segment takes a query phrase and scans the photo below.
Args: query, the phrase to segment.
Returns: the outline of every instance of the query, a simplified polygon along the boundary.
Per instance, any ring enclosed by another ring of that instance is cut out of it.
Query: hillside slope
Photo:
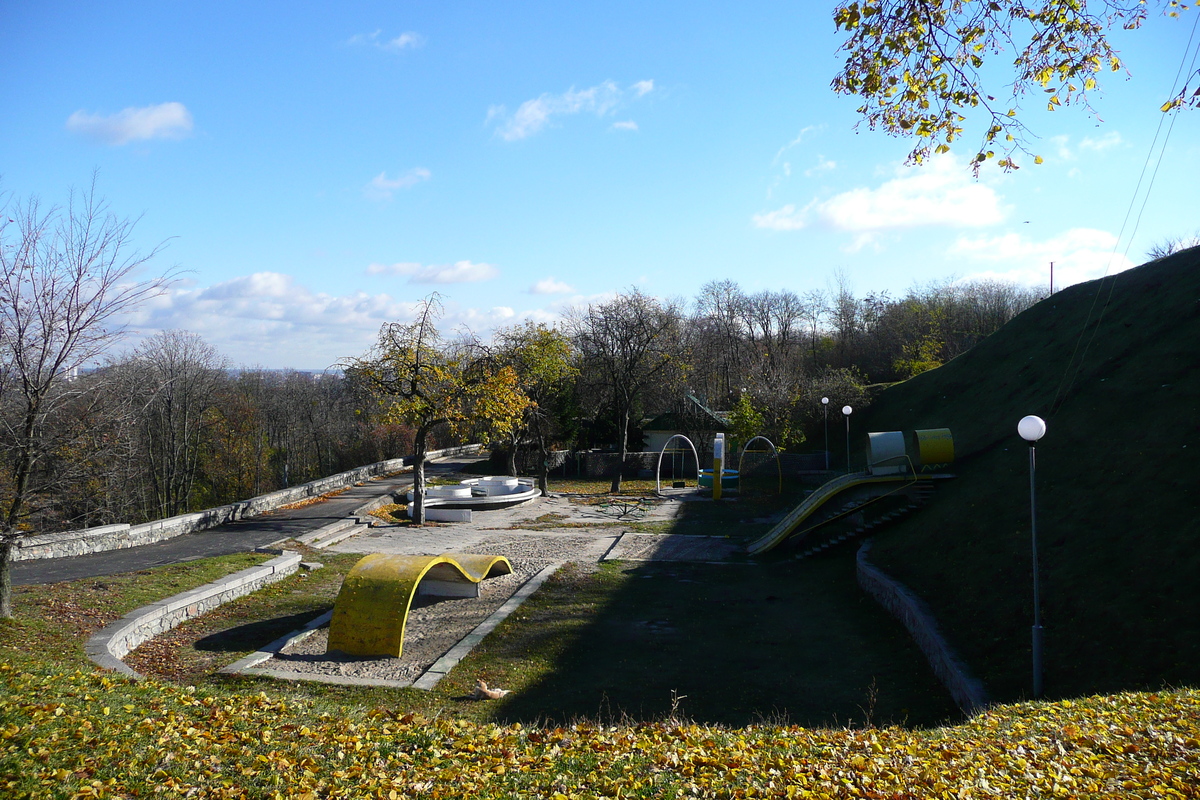
[[[1200,249],[1193,249],[1113,277],[1065,289],[1028,310],[962,357],[883,392],[859,425],[862,432],[949,426],[956,437],[958,480],[943,483],[931,507],[876,538],[875,561],[914,589],[932,605],[949,637],[999,701],[1030,694],[1031,573],[1027,445],[1015,432],[1020,417],[1035,413],[1048,421],[1048,432],[1037,448],[1039,520],[1047,693],[1051,697],[1186,684],[1200,687]]]

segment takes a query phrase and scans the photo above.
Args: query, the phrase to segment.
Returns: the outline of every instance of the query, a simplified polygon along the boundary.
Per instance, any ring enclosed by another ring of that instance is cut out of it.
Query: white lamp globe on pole
[[[1030,415],[1022,418],[1018,424],[1018,434],[1029,443],[1031,531],[1034,617],[1032,629],[1032,644],[1033,694],[1035,698],[1041,697],[1043,688],[1042,645],[1042,628],[1040,610],[1040,594],[1035,482],[1036,465],[1035,444],[1045,435],[1047,428],[1045,421],[1038,416]]]
[[[850,405],[845,405],[842,409],[846,422],[846,446],[847,468],[847,473],[851,472],[850,459],[850,438],[849,434],[850,416],[853,410]]]
[[[828,471],[830,467],[829,461],[830,457],[828,439],[828,417],[827,415],[829,403],[829,397],[822,397],[821,402],[823,406],[824,427],[825,439],[825,470]]]

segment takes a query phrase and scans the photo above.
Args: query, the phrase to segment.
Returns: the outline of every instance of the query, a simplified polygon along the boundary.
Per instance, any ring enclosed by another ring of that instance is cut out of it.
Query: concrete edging
[[[930,608],[908,588],[872,564],[867,558],[873,542],[869,539],[858,549],[856,572],[860,586],[903,624],[925,656],[935,674],[947,689],[961,711],[969,716],[986,709],[990,702],[986,689],[944,638]]]
[[[117,671],[136,679],[144,677],[123,662],[123,657],[143,643],[189,619],[200,616],[223,604],[275,582],[296,572],[301,563],[301,553],[286,552],[262,565],[242,570],[200,587],[135,610],[119,620],[110,624],[92,636],[85,646],[85,652],[94,663],[103,668]]]
[[[402,471],[413,456],[382,461],[235,503],[132,526],[124,523],[78,530],[21,537],[14,542],[11,559],[17,561],[73,556],[133,547],[156,542],[252,516],[337,489],[357,484],[370,478]],[[483,445],[473,444],[426,453],[427,459],[477,453]]]

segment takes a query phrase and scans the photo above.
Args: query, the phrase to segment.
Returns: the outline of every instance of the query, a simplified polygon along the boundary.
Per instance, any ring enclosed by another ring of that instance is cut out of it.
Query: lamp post
[[[829,397],[822,397],[821,402],[823,406],[824,427],[825,441],[825,470],[828,472],[830,465],[829,461],[830,457],[828,439],[828,417],[827,415],[829,403]]]
[[[1035,443],[1045,435],[1047,428],[1045,421],[1037,416],[1030,415],[1021,419],[1018,425],[1018,434],[1029,443],[1030,496],[1033,586],[1033,597],[1034,611],[1032,631],[1032,646],[1033,694],[1035,698],[1041,697],[1043,688],[1042,645],[1042,631],[1040,605],[1039,569],[1036,518],[1035,474],[1036,470]]]
[[[847,473],[849,474],[851,470],[850,465],[850,441],[849,434],[850,416],[853,410],[850,405],[846,405],[842,409],[846,422],[846,444],[847,466]]]

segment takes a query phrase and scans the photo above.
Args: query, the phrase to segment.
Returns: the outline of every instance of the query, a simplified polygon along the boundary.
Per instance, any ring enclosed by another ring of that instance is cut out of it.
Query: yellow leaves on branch
[[[838,4],[833,15],[835,25],[849,36],[841,48],[847,60],[832,82],[834,92],[856,95],[864,101],[858,110],[867,125],[894,135],[918,137],[909,159],[916,164],[962,135],[963,115],[968,109],[983,113],[987,119],[979,150],[982,154],[993,142],[1004,141],[1006,152],[997,163],[1009,170],[1017,168],[1013,158],[1017,151],[1025,152],[1026,130],[1016,109],[1018,99],[1037,87],[1050,94],[1046,107],[1051,111],[1072,103],[1087,105],[1089,93],[1099,87],[1095,76],[1106,66],[1113,72],[1124,67],[1105,34],[1114,24],[1136,29],[1147,16],[1146,2],[1137,0],[1077,0],[1061,0],[966,2],[959,0],[858,0]],[[1013,58],[1012,107],[1004,112],[986,88],[982,71],[989,57]],[[1178,96],[1162,106],[1163,111],[1200,103],[1200,89],[1185,88]],[[1161,3],[1173,12],[1176,3]]]
[[[93,673],[30,675],[0,664],[0,796],[128,796],[277,797],[584,797],[607,796],[774,797],[853,797],[1200,796],[1200,693],[1195,690],[1126,694],[996,708],[956,726],[932,730],[879,729],[822,730],[764,725],[733,729],[672,722],[604,727],[584,723],[554,728],[490,725],[386,711],[321,714],[306,701],[282,702],[266,695],[212,694],[171,685],[114,681]]]

